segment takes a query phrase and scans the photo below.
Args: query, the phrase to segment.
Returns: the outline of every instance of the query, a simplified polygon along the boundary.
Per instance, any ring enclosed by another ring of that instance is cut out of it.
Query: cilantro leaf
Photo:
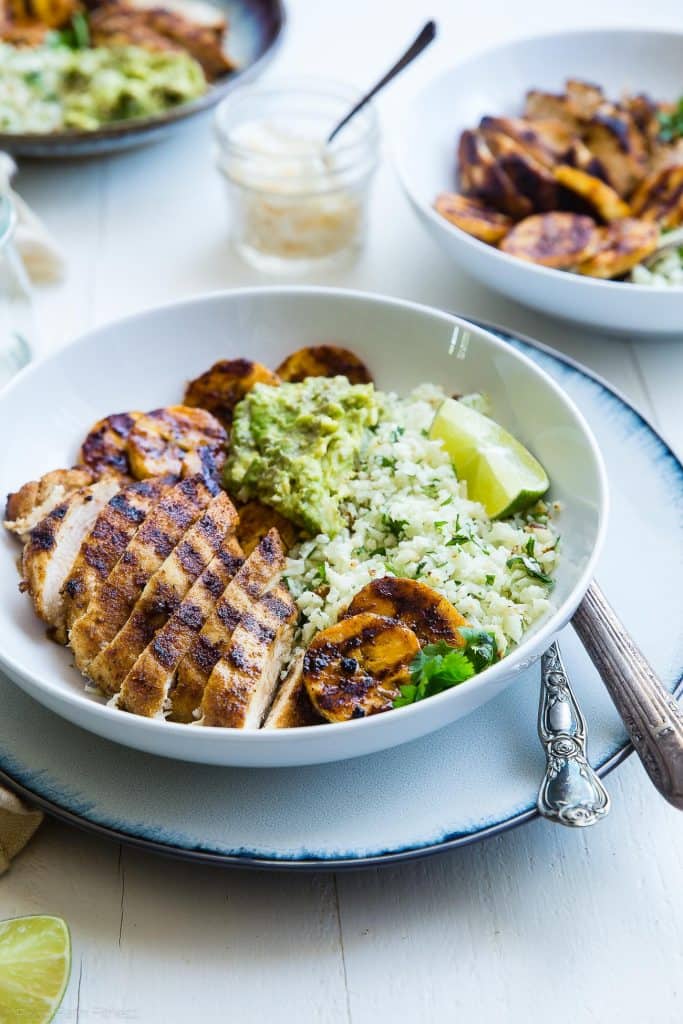
[[[682,96],[674,110],[670,112],[660,111],[658,115],[660,126],[660,139],[665,142],[670,142],[683,136],[683,98]]]
[[[554,585],[554,581],[551,576],[545,573],[536,559],[528,555],[520,555],[510,557],[506,563],[507,567],[512,568],[517,565],[521,565],[529,576],[537,579],[552,589]]]
[[[468,627],[460,627],[459,632],[465,641],[465,652],[472,663],[477,674],[494,662],[497,654],[497,646],[493,634],[485,630]]]
[[[411,682],[400,687],[401,695],[393,701],[393,707],[398,708],[428,698],[460,684],[490,665],[495,659],[497,652],[494,636],[488,631],[462,627],[459,631],[465,642],[464,648],[450,646],[444,642],[425,646],[419,653],[410,665]]]

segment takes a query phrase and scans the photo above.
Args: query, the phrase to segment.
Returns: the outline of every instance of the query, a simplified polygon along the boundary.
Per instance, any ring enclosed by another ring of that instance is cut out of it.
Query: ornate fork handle
[[[611,801],[604,787],[588,762],[586,755],[586,724],[570,685],[557,643],[553,643],[543,655],[541,665],[541,689],[538,722],[538,732],[546,753],[546,771],[538,796],[537,806],[542,815],[567,826],[582,827],[594,824],[608,813]]]
[[[632,742],[653,784],[672,805],[683,811],[683,710],[672,695],[666,691],[648,663],[612,610],[597,584],[593,581],[573,618],[572,624],[601,676],[630,736]]]

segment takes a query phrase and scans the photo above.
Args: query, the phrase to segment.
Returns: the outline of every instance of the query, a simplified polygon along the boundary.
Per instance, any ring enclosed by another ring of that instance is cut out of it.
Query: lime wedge
[[[519,441],[493,420],[453,399],[446,399],[437,411],[430,429],[430,438],[442,441],[453,463],[457,476],[467,482],[469,498],[482,504],[490,517],[497,518],[513,514],[527,508],[544,495],[550,484],[544,468]]]
[[[69,978],[71,963],[71,945],[68,927],[62,919],[50,916],[29,916],[0,922],[0,1024],[47,1024],[54,1016],[62,1000]]]

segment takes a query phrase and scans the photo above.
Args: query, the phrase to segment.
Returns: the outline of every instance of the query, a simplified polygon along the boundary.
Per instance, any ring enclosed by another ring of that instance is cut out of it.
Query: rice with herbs
[[[379,420],[362,448],[349,493],[340,507],[347,525],[332,539],[323,533],[292,548],[284,574],[303,617],[297,643],[305,647],[316,633],[335,623],[356,593],[372,579],[390,575],[416,579],[442,592],[473,626],[494,632],[501,657],[521,640],[526,630],[550,611],[549,586],[529,573],[522,560],[507,564],[516,555],[535,558],[544,574],[551,574],[557,563],[558,536],[549,519],[547,507],[541,502],[524,515],[501,521],[490,520],[481,505],[467,499],[467,484],[458,480],[441,442],[428,439],[428,429],[438,406],[447,396],[440,388],[424,384],[404,398],[378,391]]]

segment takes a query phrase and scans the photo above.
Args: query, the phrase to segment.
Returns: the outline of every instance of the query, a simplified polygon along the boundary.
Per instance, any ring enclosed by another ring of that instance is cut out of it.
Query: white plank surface
[[[443,1021],[520,1022],[548,1017],[554,1024],[680,1022],[683,993],[683,818],[657,797],[633,759],[609,778],[615,810],[597,829],[577,834],[540,822],[450,855],[380,871],[299,877],[223,871],[163,860],[49,822],[0,885],[0,917],[39,912],[59,912],[70,922],[74,940],[74,973],[58,1022],[173,1024],[177,1022],[310,1022]],[[238,262],[229,249],[222,185],[212,165],[210,120],[204,118],[155,148],[104,160],[52,166],[25,164],[18,185],[59,236],[69,259],[69,275],[63,285],[40,292],[38,306],[44,349],[51,349],[92,324],[170,299],[218,288],[269,282]],[[570,5],[492,0],[480,7],[433,0],[428,9],[415,0],[290,1],[290,30],[271,74],[321,74],[367,85],[430,14],[440,19],[441,37],[428,56],[399,80],[380,105],[387,121],[400,117],[402,98],[452,58],[515,34],[592,24],[681,25],[680,0],[659,0],[645,9],[633,0],[575,1]],[[421,232],[386,161],[375,182],[369,247],[354,269],[317,281],[400,295],[504,323],[542,339],[589,364],[628,393],[683,452],[683,347],[676,341],[617,341],[545,318],[492,295],[443,263],[439,251]]]

